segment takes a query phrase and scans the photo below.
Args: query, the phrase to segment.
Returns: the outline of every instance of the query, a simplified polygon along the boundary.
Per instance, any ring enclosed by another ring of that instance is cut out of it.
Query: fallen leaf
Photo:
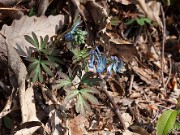
[[[133,60],[133,58],[137,57],[138,59],[139,57],[136,47],[131,44],[120,44],[122,45],[114,44],[110,44],[110,52],[109,50],[110,56],[117,56],[118,58],[122,58],[125,62],[129,62]]]
[[[106,32],[106,33],[110,38],[110,40],[109,41],[114,43],[117,44],[133,44],[128,41],[121,39],[120,38],[118,34],[111,32]]]
[[[1,40],[5,40],[4,39],[5,36],[8,43],[10,45],[18,50],[18,54],[21,56],[23,56],[29,54],[30,52],[28,54],[28,50],[30,47],[33,48],[35,47],[33,46],[25,40],[24,35],[29,35],[30,37],[32,32],[34,32],[39,38],[40,36],[44,37],[47,35],[50,37],[56,34],[57,30],[63,28],[64,20],[64,16],[62,15],[59,15],[55,16],[51,16],[47,17],[43,16],[39,17],[34,16],[32,17],[25,16],[23,17],[19,20],[14,20],[11,26],[3,25],[1,32],[0,30],[1,35],[0,36],[0,41],[2,42],[3,47],[1,48],[6,49],[5,44]]]
[[[137,3],[137,7],[139,11],[139,12],[145,15],[150,19],[157,22],[160,26],[162,29],[163,27],[162,22],[159,16],[160,14],[160,7],[161,3],[156,1],[150,1],[146,3],[145,0],[137,0],[136,3],[137,1],[136,5]]]
[[[70,119],[68,124],[69,130],[69,134],[72,135],[82,135],[87,134],[86,128],[84,127],[88,124],[88,120],[84,117],[81,115],[79,115],[73,119]]]

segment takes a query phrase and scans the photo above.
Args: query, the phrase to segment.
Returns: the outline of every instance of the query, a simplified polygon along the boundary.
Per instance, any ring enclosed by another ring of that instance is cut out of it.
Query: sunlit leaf
[[[45,48],[47,43],[49,39],[49,36],[47,34],[41,44],[41,49],[44,49]]]
[[[54,85],[54,88],[59,89],[63,87],[67,87],[71,85],[72,85],[72,81],[69,79],[60,79],[55,82],[58,84]]]
[[[175,123],[177,114],[177,111],[173,110],[168,110],[164,112],[163,113],[160,117],[157,122],[156,129],[156,134],[159,135],[167,135],[172,129]]]
[[[26,35],[24,36],[26,40],[27,41],[31,44],[37,48],[38,48],[37,44],[35,42],[30,36]]]
[[[128,25],[132,24],[135,20],[136,19],[131,19],[129,20],[124,24]]]
[[[85,88],[80,90],[82,91],[80,92],[85,92],[94,93],[98,94],[100,92],[98,90],[91,88]]]
[[[86,110],[89,111],[91,111],[91,109],[88,103],[81,95],[82,94],[78,94],[77,102],[75,108],[77,113],[79,113],[83,115],[84,117],[86,114]]]
[[[148,18],[143,18],[143,19],[146,23],[151,24],[152,20]]]
[[[41,49],[39,47],[39,42],[37,37],[35,33],[33,31],[32,33],[32,37],[33,35],[34,42],[37,47],[37,49]]]
[[[79,90],[75,89],[76,90],[71,90],[71,92],[67,93],[67,95],[64,100],[66,102],[67,102],[72,99],[76,97],[79,93]]]
[[[83,96],[85,98],[91,102],[93,104],[97,104],[98,106],[99,103],[96,97],[93,96],[93,95],[86,92],[81,92],[81,93]]]
[[[144,20],[140,18],[139,18],[135,20],[137,21],[136,22],[140,25],[144,25]]]

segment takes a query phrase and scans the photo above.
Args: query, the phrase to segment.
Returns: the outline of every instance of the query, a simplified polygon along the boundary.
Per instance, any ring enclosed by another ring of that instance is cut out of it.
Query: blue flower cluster
[[[101,73],[106,69],[107,63],[107,59],[106,55],[104,55],[102,56],[100,51],[99,50],[97,46],[95,50],[92,50],[90,51],[91,55],[91,59],[89,64],[89,68],[94,68],[95,66],[94,67],[95,63],[95,55],[97,58],[97,64],[96,69],[97,73]],[[108,65],[107,69],[107,73],[110,74],[111,74],[112,69],[114,72],[115,73],[121,73],[121,71],[124,66],[124,62],[121,60],[120,60],[115,56],[111,56],[110,64]]]
[[[68,41],[69,41],[74,44],[83,44],[85,39],[85,37],[87,34],[87,32],[85,31],[80,30],[78,27],[82,22],[82,21],[79,17],[69,32],[65,34],[65,40]]]
[[[74,34],[76,29],[82,22],[81,21],[77,21],[73,27],[72,28],[70,32],[69,30],[69,32],[65,34],[65,40],[68,41],[72,41],[74,37],[73,38],[73,34]]]

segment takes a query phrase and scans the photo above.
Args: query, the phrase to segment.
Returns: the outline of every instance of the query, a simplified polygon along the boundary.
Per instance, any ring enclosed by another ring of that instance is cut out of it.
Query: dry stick
[[[133,93],[130,91],[132,91],[132,87],[134,79],[134,75],[131,75],[130,83],[129,90],[129,94]]]
[[[126,128],[126,126],[123,119],[121,115],[121,113],[118,108],[118,107],[111,96],[109,94],[107,90],[107,87],[103,87],[102,91],[104,92],[110,101],[113,106],[115,110],[115,112],[119,119],[121,124],[122,124],[124,131]]]
[[[0,10],[5,10],[18,11],[27,11],[27,9],[15,8],[9,8],[1,7]]]
[[[167,57],[169,58],[169,62],[170,66],[169,71],[169,75],[167,80],[165,84],[165,88],[169,82],[171,77],[172,67],[171,56]]]
[[[164,75],[164,51],[165,41],[166,35],[165,31],[166,33],[166,28],[165,17],[162,5],[160,7],[162,15],[163,25],[162,33],[163,35],[162,45],[162,49],[161,64],[161,69],[162,67],[161,71],[162,81],[164,90],[164,94],[166,97],[167,94],[165,86]]]

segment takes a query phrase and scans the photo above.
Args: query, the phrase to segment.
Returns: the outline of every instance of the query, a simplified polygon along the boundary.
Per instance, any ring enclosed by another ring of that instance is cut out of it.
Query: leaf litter
[[[0,69],[2,69],[0,76],[0,123],[1,129],[0,134],[52,134],[56,135],[61,134],[81,135],[86,134],[122,134],[126,135],[139,134],[149,135],[160,134],[162,127],[158,128],[163,123],[157,120],[164,111],[175,112],[174,109],[178,107],[179,99],[178,101],[180,87],[179,64],[180,49],[179,44],[179,27],[178,10],[173,8],[180,3],[175,0],[175,4],[171,3],[170,7],[164,3],[148,0],[131,1],[127,0],[120,1],[116,0],[104,1],[100,1],[90,0],[86,1],[74,0],[59,2],[53,1],[40,1],[39,7],[32,1],[16,3],[9,1],[14,7],[13,9],[21,10],[22,15],[12,18],[8,13],[1,16],[0,47]],[[36,80],[32,83],[27,69],[31,61],[25,60],[29,57],[34,58],[42,62],[48,61],[47,66],[41,69],[36,68],[33,70],[38,70],[39,82]],[[47,51],[40,51],[33,45],[26,41],[27,37],[33,37],[32,32],[36,33],[40,46],[46,34],[50,38],[47,42],[46,47]],[[75,28],[73,22],[78,15],[82,16],[82,22]],[[32,10],[37,16],[29,17],[27,11]],[[49,59],[52,51],[57,51],[53,55],[53,59]],[[110,65],[112,66],[112,73],[107,72]],[[67,33],[73,40],[65,38]],[[178,134],[178,130],[173,130],[172,134]],[[15,11],[11,8],[2,10],[8,10],[15,13]],[[10,23],[4,17],[11,17]],[[116,72],[119,66],[122,72]],[[60,59],[61,63],[57,63],[56,59]],[[47,72],[51,72],[53,76],[49,76]],[[7,2],[2,4],[9,7]],[[93,69],[88,66],[90,62]],[[174,115],[173,122],[177,120]],[[95,50],[95,54],[89,53]],[[100,73],[97,69],[103,69]],[[87,31],[87,35],[82,33]],[[161,36],[166,33],[166,37]],[[118,62],[122,60],[124,64]],[[56,66],[51,65],[56,62]],[[2,118],[6,123],[2,123]],[[9,126],[14,126],[10,130]],[[171,26],[172,22],[176,25]]]

